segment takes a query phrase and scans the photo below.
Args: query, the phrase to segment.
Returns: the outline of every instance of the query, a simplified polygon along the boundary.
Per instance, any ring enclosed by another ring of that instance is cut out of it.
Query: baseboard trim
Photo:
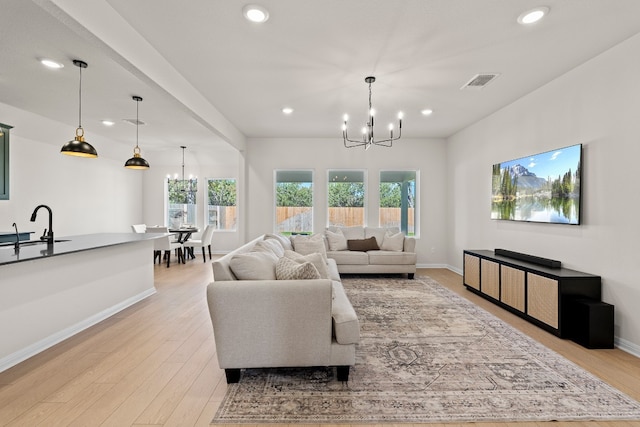
[[[121,302],[73,325],[47,337],[5,357],[0,360],[0,373],[33,356],[102,321],[134,304],[156,293],[155,286]]]
[[[614,345],[621,350],[640,358],[640,346],[629,341],[623,339],[616,336],[614,339]]]

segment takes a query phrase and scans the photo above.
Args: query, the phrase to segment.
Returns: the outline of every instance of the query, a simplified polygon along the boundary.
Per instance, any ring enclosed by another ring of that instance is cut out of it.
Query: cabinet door
[[[501,265],[501,291],[500,300],[504,303],[522,312],[525,312],[525,272],[505,265]]]
[[[498,263],[482,259],[481,262],[481,292],[494,298],[497,300],[500,298],[499,267]]]
[[[480,291],[480,258],[469,254],[464,254],[464,284],[473,288]]]
[[[543,322],[556,329],[559,327],[559,304],[558,281],[531,273],[527,273],[527,314],[532,317]]]

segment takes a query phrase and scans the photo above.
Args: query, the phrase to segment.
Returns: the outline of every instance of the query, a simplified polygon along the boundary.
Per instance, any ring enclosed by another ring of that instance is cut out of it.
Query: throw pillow
[[[240,280],[276,280],[275,268],[278,258],[271,253],[265,252],[249,252],[235,255],[231,258],[229,266],[234,275]]]
[[[368,239],[356,239],[347,241],[349,251],[362,251],[375,250],[379,250],[379,247],[374,236],[373,236]]]
[[[303,255],[293,251],[285,251],[284,257],[291,259],[299,263],[310,262],[315,266],[322,279],[329,279],[329,273],[327,265],[323,258],[321,254],[317,253]]]
[[[252,250],[256,252],[269,252],[274,254],[277,258],[281,258],[284,254],[285,250],[279,242],[278,240],[272,239],[257,241]]]
[[[395,251],[399,252],[403,251],[404,241],[404,233],[400,232],[393,234],[388,230],[382,243],[381,250],[390,251]]]
[[[284,249],[287,250],[293,250],[293,248],[290,240],[288,237],[281,234],[275,234],[267,233],[264,237],[265,240],[272,239],[279,241]]]
[[[326,230],[325,233],[328,243],[329,249],[331,251],[337,251],[348,250],[347,241],[342,231],[339,228],[335,233],[329,230]]]
[[[320,253],[325,261],[325,263],[327,258],[326,253],[326,249],[324,240],[324,236],[321,234],[315,234],[310,236],[302,235],[292,236],[293,247],[295,251],[303,255],[307,255],[313,253]]]
[[[317,270],[311,262],[306,262],[300,263],[286,257],[283,257],[278,260],[275,267],[276,277],[279,280],[298,280],[319,279],[320,275]]]

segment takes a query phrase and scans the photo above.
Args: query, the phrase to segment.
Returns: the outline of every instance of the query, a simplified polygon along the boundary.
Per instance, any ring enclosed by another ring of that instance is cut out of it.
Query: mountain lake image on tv
[[[518,221],[569,224],[580,224],[581,169],[582,145],[579,144],[493,165],[492,178],[492,191],[491,218]]]

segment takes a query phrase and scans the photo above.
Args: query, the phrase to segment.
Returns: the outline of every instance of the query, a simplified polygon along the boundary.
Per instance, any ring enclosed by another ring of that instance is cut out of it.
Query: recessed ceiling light
[[[108,120],[102,120],[101,123],[105,126],[112,126],[116,123],[114,121]]]
[[[269,14],[267,10],[263,7],[258,5],[246,5],[243,9],[243,14],[245,18],[252,22],[261,23],[265,22],[269,19]]]
[[[425,116],[431,116],[429,115],[433,114],[433,110],[431,109],[423,109],[422,111],[421,109],[421,114]]]
[[[541,6],[525,12],[518,17],[517,22],[524,25],[531,24],[537,22],[543,18],[549,11],[549,7]]]
[[[292,114],[292,113],[294,110],[292,108],[288,107],[284,107],[283,109],[282,107],[282,112],[287,115]]]
[[[64,64],[60,63],[50,59],[46,59],[46,58],[40,60],[41,64],[42,64],[49,68],[55,69],[59,69],[64,67]]]

